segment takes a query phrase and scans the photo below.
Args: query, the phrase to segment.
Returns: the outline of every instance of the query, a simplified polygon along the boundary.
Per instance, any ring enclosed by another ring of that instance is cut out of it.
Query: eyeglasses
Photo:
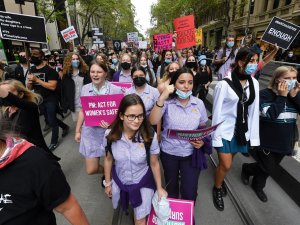
[[[126,116],[129,122],[130,121],[134,121],[136,118],[140,121],[144,119],[145,118],[144,114],[135,115],[131,114],[127,115],[124,114],[124,116]]]

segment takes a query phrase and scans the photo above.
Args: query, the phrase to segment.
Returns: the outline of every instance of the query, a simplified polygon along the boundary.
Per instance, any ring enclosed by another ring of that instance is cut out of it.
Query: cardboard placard
[[[195,35],[196,41],[196,45],[202,45],[202,28],[197,28],[199,29],[196,29]]]
[[[190,16],[186,16],[178,18],[177,17],[174,21],[174,24],[175,30],[177,33],[176,48],[178,49],[182,49],[194,46],[196,45],[195,30],[194,20],[194,16],[192,15],[188,15]]]
[[[102,28],[92,28],[92,38],[93,44],[104,44],[103,37],[103,33]]]
[[[14,40],[19,41],[29,42],[42,43],[47,43],[47,37],[45,27],[45,18],[43,17],[25,15],[21,14],[11,13],[0,11],[0,35],[2,39]]]
[[[171,50],[172,48],[172,33],[169,33],[165,34],[155,34],[153,37],[153,45],[154,51],[159,52],[162,50]]]
[[[139,45],[138,48],[141,49],[147,49],[147,41],[139,41]]]
[[[167,137],[173,139],[191,141],[197,141],[202,139],[206,137],[216,130],[222,122],[221,123],[214,125],[214,126],[202,129],[192,130],[181,130],[169,129],[167,133]]]
[[[130,42],[138,42],[139,41],[138,38],[138,32],[129,32],[131,33],[127,33],[127,41]]]
[[[300,27],[294,24],[277,17],[273,17],[267,28],[264,33],[261,39],[262,40],[269,43],[274,44],[278,43],[276,44],[280,47],[287,50],[297,36],[300,30]]]
[[[85,123],[86,126],[99,126],[100,122],[104,121],[110,124],[114,121],[117,115],[118,109],[121,101],[124,95],[122,94],[115,94],[111,95],[91,96],[82,96],[81,98],[81,102],[84,115]]]
[[[122,45],[121,40],[113,40],[114,51],[116,52],[120,52],[122,49]]]
[[[70,41],[70,40],[74,40],[74,39],[78,38],[78,36],[74,27],[75,26],[71,26],[61,31],[61,34],[64,39],[64,40],[66,43]]]
[[[165,225],[170,225],[174,224],[175,225],[193,225],[194,207],[194,203],[193,201],[177,199],[168,198],[171,210],[171,215],[167,222],[166,221]],[[155,213],[153,207],[148,217],[147,225],[157,225],[157,217]]]

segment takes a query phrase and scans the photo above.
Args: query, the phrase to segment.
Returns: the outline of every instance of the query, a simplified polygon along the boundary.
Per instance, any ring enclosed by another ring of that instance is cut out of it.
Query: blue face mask
[[[72,60],[72,62],[71,63],[73,68],[78,68],[80,63],[80,61],[78,60]]]
[[[257,69],[257,64],[247,64],[247,65],[244,71],[245,71],[246,74],[249,75],[253,74]]]
[[[167,59],[166,58],[164,62],[167,64],[170,64],[172,61],[173,60]]]
[[[207,63],[207,61],[205,60],[201,60],[200,63],[201,66],[205,66]]]
[[[118,60],[115,58],[111,60],[113,61],[112,62],[114,65],[117,64]]]
[[[227,42],[227,44],[228,48],[232,48],[234,46],[234,42],[230,41],[231,42]]]
[[[176,92],[177,96],[181,99],[184,100],[188,98],[192,95],[192,91],[188,91],[187,93],[181,91],[177,89]]]
[[[286,80],[286,82],[288,86],[288,91],[291,91],[296,85],[297,80]]]

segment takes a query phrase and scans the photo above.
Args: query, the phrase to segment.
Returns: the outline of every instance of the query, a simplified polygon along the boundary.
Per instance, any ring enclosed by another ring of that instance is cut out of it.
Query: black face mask
[[[27,61],[25,57],[23,56],[19,56],[19,61],[21,64],[25,64]]]
[[[54,66],[56,66],[56,62],[51,61],[50,60],[49,65]]]
[[[86,53],[85,49],[80,49],[79,51],[80,55],[85,55]]]
[[[187,67],[191,69],[195,68],[196,66],[196,62],[186,62],[185,66],[186,64],[186,68]]]
[[[123,70],[127,70],[130,69],[131,65],[131,64],[127,62],[123,62],[122,64],[121,62],[121,66]]]
[[[173,72],[169,72],[169,76],[170,78],[174,77],[174,76],[176,73],[176,71],[171,71]]]
[[[38,58],[40,57],[31,56],[30,62],[36,66],[40,65],[42,63],[42,59]]]
[[[146,84],[147,81],[145,77],[137,77],[133,79],[133,82],[135,86],[140,87]]]

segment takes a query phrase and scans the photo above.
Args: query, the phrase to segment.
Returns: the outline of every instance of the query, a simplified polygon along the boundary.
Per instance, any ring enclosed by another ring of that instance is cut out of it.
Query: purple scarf
[[[142,203],[142,199],[140,191],[141,188],[149,188],[154,190],[155,192],[156,188],[154,179],[150,166],[147,172],[144,176],[140,181],[139,183],[135,184],[128,185],[124,185],[119,178],[116,173],[115,166],[113,166],[112,173],[112,177],[115,183],[117,184],[121,191],[120,193],[120,197],[122,209],[123,209],[126,213],[130,202],[133,208],[135,208],[141,205]]]

